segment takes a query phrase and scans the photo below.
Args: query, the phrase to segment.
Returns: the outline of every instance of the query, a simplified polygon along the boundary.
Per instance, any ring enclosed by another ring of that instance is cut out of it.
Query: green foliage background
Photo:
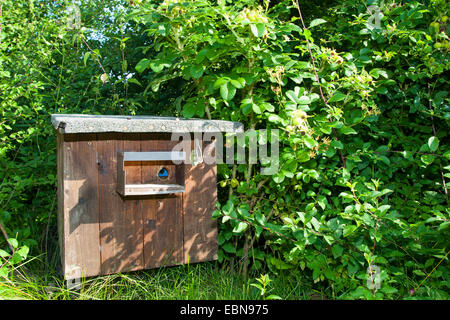
[[[448,298],[450,282],[448,264],[449,224],[448,186],[450,175],[448,136],[450,115],[448,93],[449,47],[448,4],[444,1],[311,1],[300,3],[305,25],[301,22],[296,2],[243,0],[233,1],[80,1],[82,29],[68,29],[66,8],[71,3],[64,1],[0,0],[1,9],[0,54],[0,220],[8,233],[14,254],[4,239],[0,238],[0,277],[11,277],[11,267],[45,251],[48,264],[57,261],[55,234],[56,216],[56,174],[55,135],[49,121],[51,113],[146,114],[223,119],[243,122],[246,129],[280,129],[280,171],[274,176],[260,175],[260,167],[270,164],[219,166],[219,205],[213,216],[219,221],[220,262],[245,274],[273,273],[300,270],[308,277],[315,288],[331,298],[348,299]],[[377,291],[367,285],[367,268],[374,265],[380,268],[381,288]],[[380,9],[380,25],[375,25],[373,5]]]

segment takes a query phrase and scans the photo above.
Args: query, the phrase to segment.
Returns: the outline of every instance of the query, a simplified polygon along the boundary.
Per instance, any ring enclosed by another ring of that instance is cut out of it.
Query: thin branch
[[[313,55],[312,53],[311,46],[309,40],[305,37],[306,41],[308,50],[312,61],[314,74],[319,88],[321,98],[327,108],[329,106],[324,96],[321,85],[320,81],[316,68],[315,60]],[[300,19],[304,30],[308,30],[304,22],[301,11],[301,8],[298,0],[296,0],[296,3],[299,14]],[[346,161],[343,155],[341,150],[339,148],[339,154],[344,168],[346,168]],[[335,140],[338,141],[337,133],[335,129],[336,128],[332,128]],[[331,117],[328,122],[332,122]]]
[[[13,255],[15,251],[14,248],[9,241],[9,238],[7,233],[1,221],[0,222],[0,229],[6,241],[12,252]]]
[[[414,290],[415,293],[419,288],[429,277],[436,269],[449,254],[450,252],[449,250],[447,253],[439,262],[433,269],[425,278]]]
[[[97,61],[103,72],[103,73],[107,74],[97,55],[95,53],[91,48],[88,43],[87,43],[83,37],[80,37],[89,50],[93,53],[94,53],[95,56]]]

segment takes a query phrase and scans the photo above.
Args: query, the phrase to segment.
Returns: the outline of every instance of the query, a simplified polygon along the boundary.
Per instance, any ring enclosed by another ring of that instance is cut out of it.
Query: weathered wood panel
[[[63,274],[65,267],[65,254],[64,249],[65,245],[64,220],[64,139],[63,135],[58,132],[57,135],[57,199],[58,203],[57,214],[58,239],[60,251],[60,255],[61,265],[63,269]]]
[[[117,133],[103,133],[98,135],[97,147],[98,153],[99,213],[100,244],[101,246],[101,270],[102,274],[108,274],[116,272],[120,269],[121,262],[124,257],[122,250],[122,233],[117,231],[115,228],[118,222],[122,220],[124,206],[119,194],[116,191],[116,184],[118,180],[117,173],[117,152],[123,150],[123,144],[122,135]]]
[[[201,163],[196,165],[190,164],[185,164],[185,191],[183,207],[184,207],[184,263],[192,263],[217,259],[217,224],[215,220],[212,220],[212,213],[215,209],[217,200],[216,170],[216,165],[209,165]],[[194,142],[191,147],[194,148]]]
[[[117,238],[120,242],[121,255],[119,268],[117,272],[122,272],[143,269],[143,223],[141,206],[142,202],[140,197],[128,197],[126,198],[121,198],[124,206],[123,211],[119,217],[114,221],[114,227]],[[140,139],[139,134],[128,134],[123,136],[123,151],[140,151]],[[140,163],[131,162],[129,167],[125,169],[126,171],[126,179],[127,183],[140,183],[141,179],[141,170]]]
[[[63,158],[63,169],[64,179],[63,183],[64,195],[64,223],[63,227],[64,239],[64,271],[66,279],[79,278],[83,276],[93,276],[100,274],[99,220],[98,213],[97,165],[96,134],[73,134],[75,135],[64,135]]]
[[[142,201],[142,205],[144,224],[144,250],[143,252],[145,268],[151,268],[171,265],[183,263],[183,235],[182,204],[183,194],[163,195],[145,197]],[[170,162],[142,162],[142,183],[176,183],[176,178],[175,165]],[[141,151],[171,151],[173,147],[177,142],[163,140],[163,135],[155,135],[141,134]],[[163,181],[157,177],[158,170],[164,166],[169,170],[169,177]]]
[[[217,227],[211,216],[217,202],[216,166],[203,163],[196,165],[175,165],[171,162],[139,161],[126,163],[127,184],[185,184],[185,193],[176,194],[122,197],[117,192],[117,152],[171,151],[178,141],[170,141],[170,135],[158,134],[138,134],[102,133],[100,134],[74,134],[58,135],[58,230],[60,234],[61,256],[66,279],[137,270],[184,263],[191,263],[217,259]],[[161,167],[168,168],[169,174],[167,179],[158,179],[157,174]]]

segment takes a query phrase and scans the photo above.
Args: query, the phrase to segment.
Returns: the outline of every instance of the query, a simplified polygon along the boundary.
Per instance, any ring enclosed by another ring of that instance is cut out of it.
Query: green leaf
[[[331,146],[338,149],[343,149],[343,145],[342,142],[335,140],[334,140],[330,142],[330,146]]]
[[[83,63],[84,61],[84,66],[86,66],[87,61],[89,58],[91,54],[89,50],[88,53],[87,51],[84,55]]]
[[[216,89],[227,83],[229,80],[225,78],[218,78],[215,82],[213,87],[215,88],[213,89]]]
[[[190,118],[194,116],[195,114],[196,108],[195,104],[191,103],[189,103],[185,105],[183,109],[183,117],[188,118]]]
[[[25,260],[27,258],[29,251],[29,247],[27,246],[23,246],[14,253],[17,254],[21,256],[22,260]]]
[[[150,68],[156,73],[158,73],[162,71],[164,67],[170,66],[169,64],[163,63],[163,62],[159,60],[157,60],[150,62]]]
[[[378,79],[380,75],[384,77],[384,78],[388,78],[388,76],[386,72],[386,71],[383,70],[378,68],[374,68],[376,69],[372,69],[369,73],[371,76],[377,79]]]
[[[255,24],[251,24],[251,30],[254,36],[257,37],[262,37],[264,35],[265,29],[265,25],[262,23],[259,23]]]
[[[439,143],[439,139],[437,137],[433,136],[431,137],[430,137],[428,141],[428,145],[431,151],[434,152],[438,149]]]
[[[18,247],[18,243],[17,239],[13,238],[9,238],[8,240],[12,247],[15,249]]]
[[[236,249],[235,248],[232,244],[228,242],[229,243],[227,243],[221,247],[225,252],[232,253],[236,253]]]
[[[7,252],[1,249],[0,250],[0,257],[6,258],[7,257],[11,255]]]
[[[136,65],[135,69],[140,73],[147,69],[150,64],[151,61],[145,58],[144,58]]]
[[[317,145],[317,141],[312,138],[313,137],[306,136],[304,139],[304,141],[307,147],[311,149],[313,148]]]
[[[327,23],[327,21],[323,19],[318,18],[320,19],[315,19],[312,21],[311,22],[309,26],[309,28],[312,28],[318,25],[325,23]]]
[[[357,228],[355,225],[348,225],[344,227],[343,234],[344,237],[347,237],[353,233]]]
[[[338,91],[336,91],[333,95],[328,102],[336,102],[344,100],[346,97],[346,95]]]
[[[311,31],[307,29],[305,29],[303,33],[304,37],[305,35],[306,40],[311,41],[312,39],[311,35]]]
[[[192,65],[190,69],[190,73],[192,77],[192,78],[197,79],[201,77],[202,76],[205,69],[205,67],[201,65]]]
[[[282,122],[282,118],[275,114],[270,114],[268,118],[268,120],[269,122],[278,123]]]
[[[292,102],[297,103],[298,99],[296,93],[294,91],[290,90],[286,92],[286,95]]]
[[[448,151],[447,151],[442,155],[448,160],[450,160],[450,150]]]
[[[332,253],[335,259],[339,258],[342,254],[344,249],[343,247],[337,244],[333,246],[331,250],[332,250]]]
[[[297,99],[297,103],[301,105],[307,105],[311,103],[311,101],[309,97],[307,96],[301,96],[301,97]]]
[[[379,207],[378,210],[382,216],[383,215],[384,215],[391,206],[389,205],[383,205]]]
[[[325,196],[321,195],[319,195],[317,199],[318,201],[319,206],[323,209],[321,210],[325,210],[326,206],[327,206],[328,202]]]
[[[343,126],[343,127],[339,129],[339,132],[345,135],[356,134],[358,133],[353,129],[353,128],[345,126]]]
[[[133,83],[137,85],[142,86],[141,84],[137,79],[133,78],[129,78],[127,81],[127,83]]]
[[[233,230],[234,233],[240,233],[244,232],[247,228],[248,226],[248,224],[244,222],[239,222],[238,224]]]
[[[271,257],[269,261],[270,261],[270,263],[278,269],[281,270],[292,269],[294,266],[283,261],[274,257]]]
[[[221,96],[224,100],[228,101],[232,100],[235,95],[236,91],[236,88],[228,82],[220,86],[220,92]]]
[[[381,155],[380,158],[381,161],[387,165],[391,165],[389,164],[391,163],[388,157]]]
[[[275,107],[271,104],[266,102],[262,102],[261,104],[260,102],[260,106],[264,108],[265,111],[273,112],[275,111]]]
[[[310,160],[310,156],[308,151],[306,150],[299,150],[296,154],[298,163],[299,162],[306,162]]]
[[[245,85],[245,79],[243,78],[239,78],[236,80],[232,79],[231,81],[230,79],[230,82],[234,87],[238,89],[242,89]]]
[[[212,214],[212,218],[215,219],[221,216],[222,215],[220,211],[221,210],[215,209],[217,210],[214,210]]]
[[[432,155],[422,155],[421,157],[421,161],[426,165],[428,165],[432,163],[434,161],[435,157]]]
[[[261,114],[262,113],[261,109],[257,104],[253,103],[252,102],[252,107],[253,111],[257,114]]]
[[[420,276],[425,276],[426,274],[422,271],[418,269],[414,270],[413,269],[413,273]]]
[[[234,210],[234,205],[232,201],[230,200],[228,200],[226,204],[223,206],[222,210],[224,214],[231,215]]]
[[[7,278],[9,273],[9,272],[6,266],[2,267],[0,269],[0,278],[2,277]]]

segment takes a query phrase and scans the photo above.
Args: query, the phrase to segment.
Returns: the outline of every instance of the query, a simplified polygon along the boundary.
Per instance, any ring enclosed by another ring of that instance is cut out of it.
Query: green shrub
[[[448,270],[445,266],[448,247],[448,196],[444,184],[449,175],[447,137],[450,112],[448,105],[448,81],[443,74],[449,68],[447,25],[442,15],[448,9],[444,1],[425,5],[415,0],[406,4],[391,2],[382,4],[379,24],[363,2],[346,1],[334,5],[303,27],[298,17],[297,7],[287,0],[275,5],[253,1],[203,1],[166,1],[161,5],[144,4],[134,11],[134,20],[145,24],[152,43],[144,48],[154,50],[136,65],[136,71],[150,76],[152,91],[159,92],[171,88],[175,79],[184,91],[176,100],[178,111],[185,117],[210,117],[244,122],[247,129],[280,128],[280,171],[269,177],[259,174],[259,165],[222,166],[220,170],[223,201],[214,216],[221,221],[219,238],[221,262],[239,257],[244,274],[249,263],[256,270],[266,266],[273,272],[282,269],[300,268],[309,274],[316,285],[336,298],[407,298],[413,288],[418,288],[413,297],[443,298],[448,296]],[[379,267],[380,290],[372,289],[367,269]],[[314,58],[314,66],[310,55],[308,45]]]
[[[14,250],[0,237],[0,276],[9,276],[12,266],[42,252],[55,258],[47,243],[55,237],[56,187],[55,136],[49,120],[52,113],[145,114],[223,119],[244,122],[246,129],[280,129],[280,170],[273,176],[261,175],[260,168],[271,164],[219,166],[219,205],[213,216],[219,220],[219,261],[240,267],[242,273],[263,274],[294,270],[310,280],[312,287],[330,297],[343,299],[356,298],[416,298],[447,299],[449,290],[448,252],[449,242],[448,182],[450,175],[448,136],[450,113],[448,94],[449,45],[446,1],[339,1],[334,2],[312,1],[301,4],[305,27],[294,1],[217,0],[177,1],[81,1],[82,29],[67,28],[66,1],[2,0],[1,4],[0,27],[0,221],[8,234]],[[370,278],[368,268],[376,271]],[[380,280],[380,289],[372,288]]]

